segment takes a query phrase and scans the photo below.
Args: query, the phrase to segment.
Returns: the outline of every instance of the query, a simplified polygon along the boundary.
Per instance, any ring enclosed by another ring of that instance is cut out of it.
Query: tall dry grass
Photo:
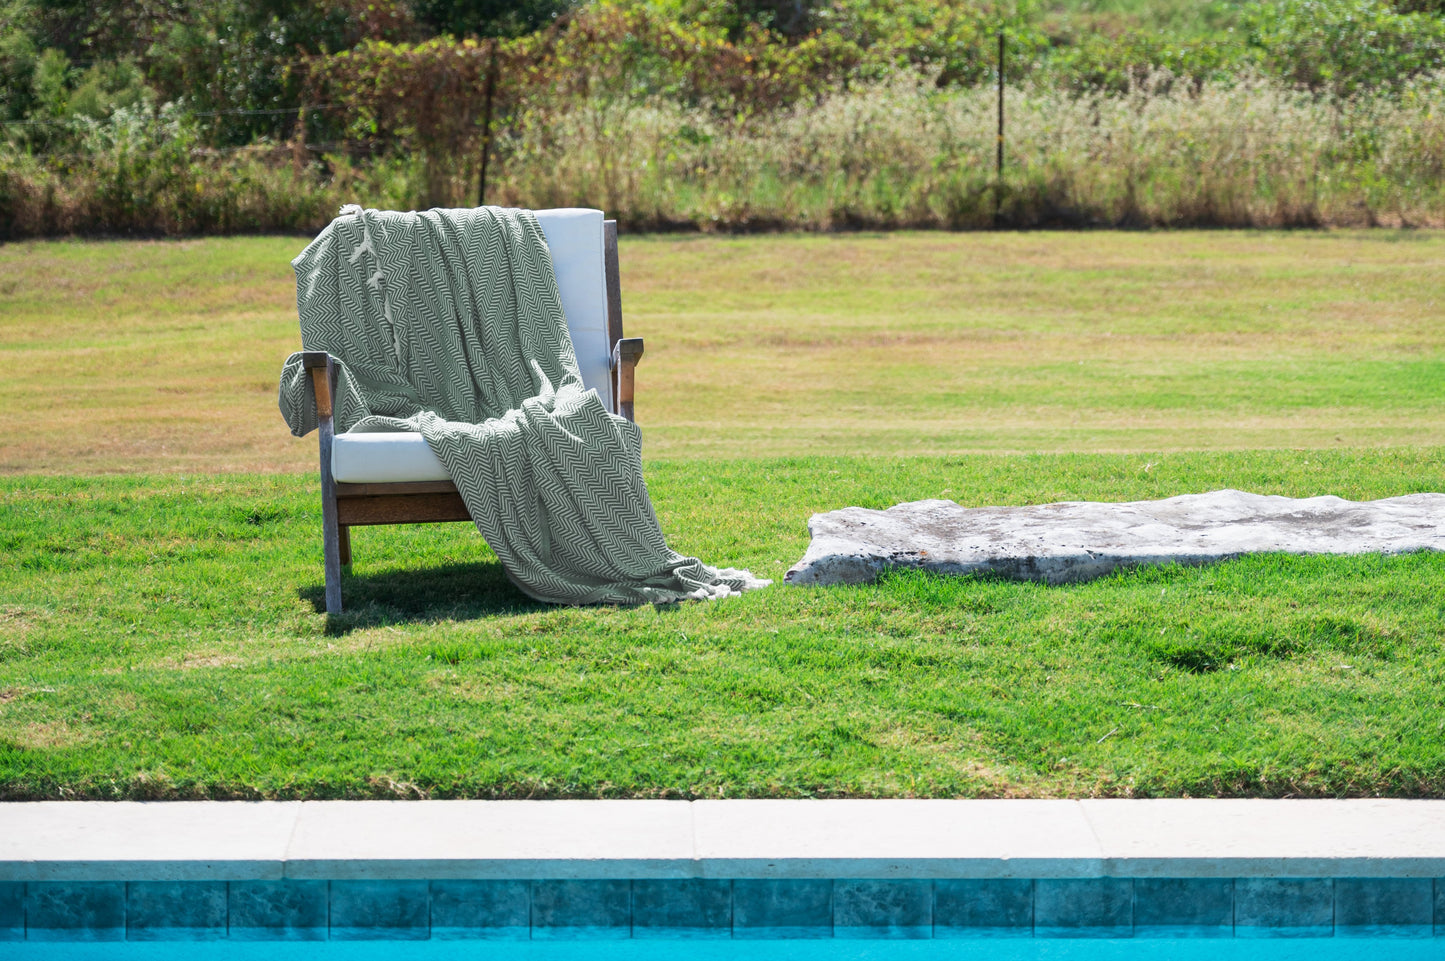
[[[527,114],[506,142],[502,193],[508,201],[539,207],[583,203],[604,207],[634,226],[742,229],[882,227],[978,228],[993,225],[1277,226],[1445,223],[1445,76],[1419,81],[1398,94],[1333,99],[1297,92],[1275,81],[1248,79],[1193,89],[1162,76],[1125,93],[1079,97],[1047,86],[1008,90],[1005,171],[1001,186],[994,175],[996,95],[988,89],[938,91],[922,81],[903,79],[833,95],[815,104],[731,122],[665,101],[590,102],[565,111]]]
[[[1333,98],[1305,93],[1255,77],[1195,88],[1162,75],[1125,92],[1081,96],[1043,85],[1008,90],[1005,171],[1001,182],[994,176],[995,99],[989,88],[939,90],[919,78],[903,78],[833,94],[804,106],[736,118],[662,99],[594,99],[533,106],[519,115],[499,139],[488,201],[539,208],[578,205],[605,208],[631,229],[714,230],[1025,227],[1055,225],[1202,226],[1445,225],[1445,74],[1392,91]],[[430,189],[419,159],[401,156],[355,162],[339,155],[304,163],[283,147],[259,147],[226,154],[205,151],[176,131],[134,123],[127,131],[92,130],[72,158],[38,157],[0,149],[0,238],[77,233],[185,234],[317,229],[346,201],[400,209],[417,206]],[[450,185],[453,204],[475,203],[474,158],[459,158]]]

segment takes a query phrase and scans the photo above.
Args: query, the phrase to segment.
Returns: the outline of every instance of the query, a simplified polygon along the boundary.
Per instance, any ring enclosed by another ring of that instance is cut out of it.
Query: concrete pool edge
[[[888,800],[124,802],[16,802],[0,804],[0,881],[129,881],[434,878],[593,879],[942,878],[1445,877],[1445,800]]]
[[[0,804],[0,941],[568,939],[948,938],[1343,937],[1445,937],[1445,801],[1053,801],[790,801],[45,802]]]

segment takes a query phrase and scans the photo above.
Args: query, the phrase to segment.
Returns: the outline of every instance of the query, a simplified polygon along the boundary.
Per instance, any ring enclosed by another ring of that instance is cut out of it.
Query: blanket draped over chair
[[[418,431],[446,468],[483,536],[520,589],[540,601],[569,604],[658,602],[722,597],[769,583],[741,570],[713,568],[668,549],[642,479],[639,428],[607,410],[596,392],[583,386],[543,231],[531,211],[494,208],[401,213],[347,207],[294,261],[303,347],[328,352],[341,361],[334,405],[336,432]],[[298,352],[287,360],[280,380],[280,409],[297,437],[316,427],[317,414],[309,377]]]

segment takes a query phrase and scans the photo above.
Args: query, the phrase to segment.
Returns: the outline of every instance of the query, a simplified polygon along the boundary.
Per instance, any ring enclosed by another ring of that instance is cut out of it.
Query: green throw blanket
[[[667,548],[640,471],[640,431],[632,422],[608,412],[595,391],[583,387],[543,232],[531,211],[491,208],[400,213],[348,207],[294,260],[302,341],[307,350],[328,352],[342,361],[334,405],[336,432],[420,431],[455,483],[479,529],[516,585],[537,600],[568,604],[661,602],[722,597],[769,584],[746,571],[713,568]],[[279,406],[294,435],[302,436],[318,424],[314,396],[299,353],[288,358],[281,376]]]

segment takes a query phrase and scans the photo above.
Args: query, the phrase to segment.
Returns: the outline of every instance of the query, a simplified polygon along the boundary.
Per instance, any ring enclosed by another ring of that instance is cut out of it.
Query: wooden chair
[[[352,526],[472,521],[459,492],[418,434],[335,435],[332,403],[336,382],[336,359],[324,351],[308,351],[303,354],[303,364],[310,372],[317,406],[322,503],[326,611],[331,615],[342,612],[341,578],[352,559],[349,531]],[[643,353],[643,339],[623,337],[616,221],[602,221],[600,210],[537,211],[551,247],[563,303],[586,386],[597,390],[611,411],[632,420],[635,368]],[[601,222],[597,244],[592,244],[593,222]],[[339,445],[347,445],[348,456],[338,463]],[[366,447],[386,447],[380,454],[366,452]]]

